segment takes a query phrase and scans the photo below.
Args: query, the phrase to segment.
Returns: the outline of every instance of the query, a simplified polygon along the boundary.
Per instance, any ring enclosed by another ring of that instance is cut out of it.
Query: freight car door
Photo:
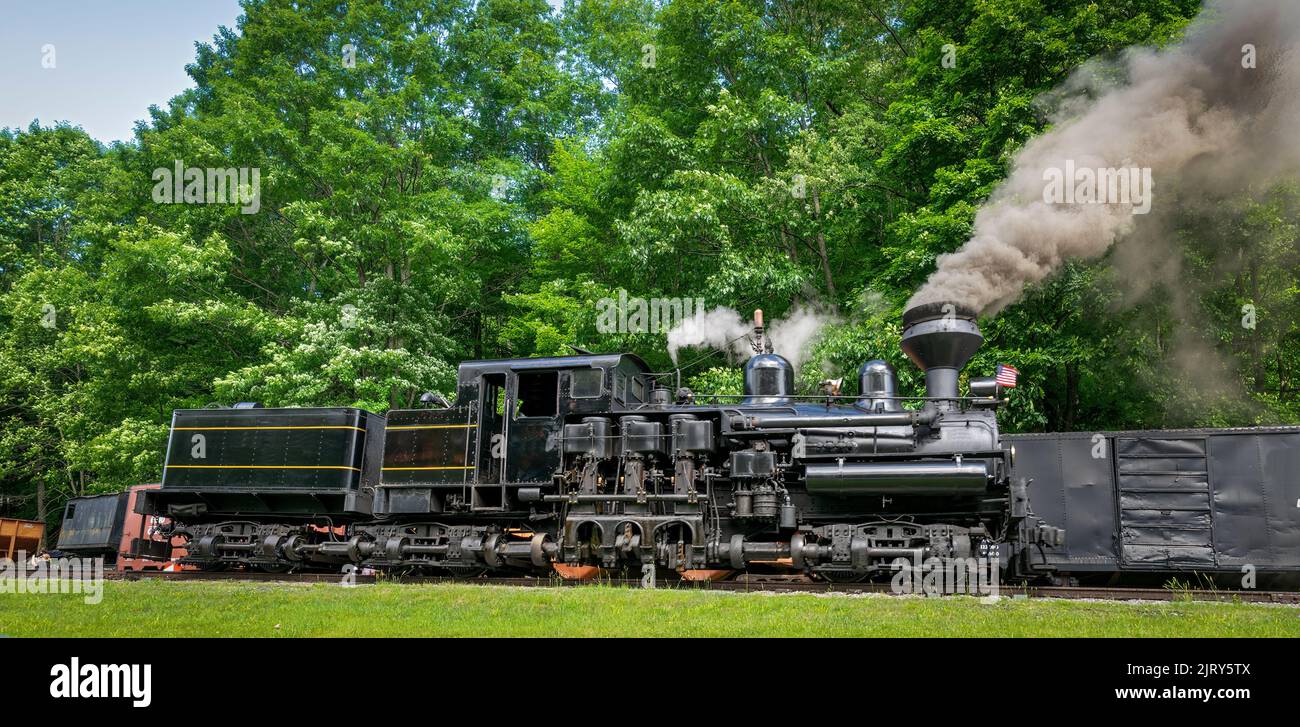
[[[1252,566],[1260,571],[1300,569],[1300,428],[1231,430],[1210,431],[1208,450],[1213,497],[1215,544],[1220,567],[1244,573],[1244,566]]]
[[[1125,565],[1135,567],[1215,566],[1205,437],[1169,438],[1140,436],[1117,436],[1115,440],[1116,477],[1118,486],[1120,527]]]

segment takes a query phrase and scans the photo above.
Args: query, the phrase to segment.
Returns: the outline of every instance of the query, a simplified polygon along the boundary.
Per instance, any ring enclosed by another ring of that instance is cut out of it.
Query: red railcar
[[[141,514],[140,499],[142,491],[159,489],[160,483],[133,486],[129,491],[129,498],[125,509],[121,541],[118,550],[116,571],[164,570],[168,571],[193,570],[193,566],[182,566],[179,560],[185,556],[184,541],[180,538],[171,538],[170,544],[158,533],[167,518]]]

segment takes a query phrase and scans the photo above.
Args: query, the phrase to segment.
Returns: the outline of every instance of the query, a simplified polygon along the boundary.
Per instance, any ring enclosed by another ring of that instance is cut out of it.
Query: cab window
[[[578,369],[571,372],[571,395],[575,398],[589,398],[601,396],[603,388],[603,378],[604,370],[599,368]]]
[[[558,372],[549,371],[547,372],[528,372],[518,374],[515,413],[515,418],[524,417],[556,416],[558,412]]]

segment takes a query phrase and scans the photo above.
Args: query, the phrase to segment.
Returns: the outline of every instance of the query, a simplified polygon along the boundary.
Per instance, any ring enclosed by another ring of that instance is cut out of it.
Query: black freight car
[[[1269,575],[1269,582],[1291,582],[1300,571],[1300,427],[1060,433],[1005,435],[1006,446],[1013,447],[1013,477],[1030,479],[1029,494],[1035,515],[1065,528],[1065,546],[1044,551],[1044,558],[1066,576],[1083,581],[1156,581],[1175,576],[1194,584],[1201,576],[1238,588],[1254,574]]]
[[[131,495],[130,491],[70,499],[66,505],[56,547],[58,551],[83,557],[104,557],[107,563],[114,563],[118,554]]]
[[[64,554],[87,558],[103,557],[106,564],[114,564],[117,571],[161,569],[172,570],[176,567],[170,560],[184,555],[184,543],[181,539],[172,540],[162,534],[173,526],[166,518],[146,515],[140,510],[145,494],[158,489],[161,485],[152,483],[132,486],[124,492],[73,498],[66,502],[56,550]]]

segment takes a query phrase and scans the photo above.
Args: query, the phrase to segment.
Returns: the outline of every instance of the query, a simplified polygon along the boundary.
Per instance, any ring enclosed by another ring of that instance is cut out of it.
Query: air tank
[[[665,450],[665,439],[661,423],[652,421],[641,415],[627,415],[619,419],[621,434],[622,450],[627,453],[646,454],[655,453],[662,454]]]
[[[671,438],[671,448],[674,456],[688,456],[694,454],[714,451],[715,447],[713,439],[713,422],[706,420],[702,420],[692,414],[674,414],[669,417],[669,427]]]
[[[579,424],[566,424],[563,433],[566,451],[570,453],[583,453],[599,459],[609,458],[617,455],[616,440],[611,434],[612,427],[610,419],[603,417],[584,417]]]

